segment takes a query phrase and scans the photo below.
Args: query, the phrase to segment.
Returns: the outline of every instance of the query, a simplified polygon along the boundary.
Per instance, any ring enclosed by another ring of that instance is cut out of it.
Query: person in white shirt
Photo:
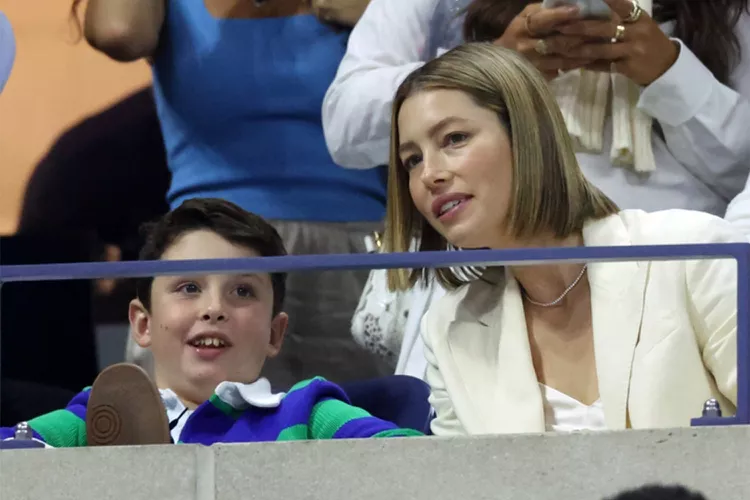
[[[16,49],[15,40],[12,28],[8,19],[2,11],[0,11],[0,93],[2,92],[9,77],[14,62]]]
[[[715,398],[727,417],[737,410],[737,265],[728,258],[587,263],[551,262],[541,265],[490,266],[471,282],[452,269],[443,268],[430,272],[449,292],[431,306],[421,323],[431,403],[437,413],[431,431],[441,436],[607,429],[685,427],[701,414],[705,401]],[[397,252],[409,251],[415,234],[421,235],[419,251],[446,251],[453,248],[519,249],[594,246],[599,247],[742,242],[746,239],[723,219],[703,212],[676,209],[661,211],[623,210],[584,176],[575,157],[573,142],[548,84],[527,60],[516,52],[488,43],[463,44],[416,70],[401,84],[395,96],[384,247]],[[403,290],[429,278],[424,269],[389,269],[389,287]]]
[[[725,0],[718,2],[686,2],[671,0],[654,0],[653,13],[659,24],[644,12],[632,23],[581,21],[568,26],[572,34],[565,38],[546,35],[558,24],[577,17],[563,9],[542,11],[541,5],[524,0],[409,0],[373,0],[350,37],[347,51],[323,102],[323,125],[328,148],[337,164],[350,168],[370,168],[387,162],[393,96],[397,87],[411,71],[462,42],[464,30],[469,40],[485,40],[521,50],[551,78],[594,57],[623,59],[614,67],[636,83],[628,84],[615,75],[610,85],[630,92],[632,106],[613,105],[605,99],[594,121],[602,124],[582,133],[570,97],[570,83],[579,73],[574,70],[554,80],[569,130],[589,143],[588,151],[578,143],[577,158],[586,177],[623,208],[636,208],[650,211],[681,207],[723,216],[728,202],[738,194],[750,172],[750,135],[746,130],[750,117],[750,16],[747,12],[748,0]],[[628,0],[605,0],[624,20],[631,15],[633,4]],[[632,128],[642,140],[635,147],[624,138]],[[643,157],[645,166],[628,165],[629,156]],[[594,43],[581,32],[604,37],[604,43]],[[621,115],[630,112],[638,126],[632,126]],[[582,38],[588,42],[580,47],[572,43]],[[405,338],[413,338],[416,332],[405,332]],[[620,132],[615,143],[614,123]],[[641,6],[650,7],[651,1],[640,1]]]
[[[750,240],[750,178],[748,178],[744,188],[730,203],[725,214],[725,220],[731,223]]]
[[[646,173],[613,165],[610,152],[612,136],[612,116],[605,116],[602,152],[577,152],[583,173],[621,207],[647,209],[688,208],[723,216],[729,201],[739,193],[750,171],[750,138],[745,129],[750,120],[750,60],[746,55],[750,49],[750,17],[746,11],[748,0],[726,0],[719,2],[686,2],[671,0],[655,0],[653,9],[663,31],[674,36],[668,39],[645,12],[636,23],[625,24],[625,43],[609,44],[617,28],[607,22],[575,24],[575,32],[610,30],[605,44],[589,43],[575,50],[596,50],[599,56],[621,55],[627,50],[643,51],[643,56],[626,56],[627,63],[616,67],[639,84],[637,108],[655,121],[651,136],[655,168]],[[528,53],[537,60],[545,59],[549,71],[571,67],[549,65],[549,60],[565,60],[568,55],[539,57],[537,41],[546,39],[550,53],[561,48],[544,34],[554,29],[555,21],[572,18],[541,12],[541,5],[522,0],[498,2],[491,0],[373,0],[350,36],[347,51],[323,102],[323,124],[328,147],[336,163],[348,168],[370,168],[387,163],[392,98],[397,87],[410,72],[446,50],[462,42],[462,27],[478,42],[491,38],[512,49],[525,45]],[[674,61],[659,61],[657,49],[678,47]],[[616,10],[630,12],[630,0],[605,0]],[[618,46],[609,54],[601,54],[603,45]],[[496,16],[497,22],[489,23],[482,15]],[[496,4],[494,12],[482,6]],[[461,16],[468,5],[469,16]]]
[[[743,191],[739,194],[730,202],[725,215],[725,220],[731,223],[746,236],[750,241],[750,177],[748,180]]]

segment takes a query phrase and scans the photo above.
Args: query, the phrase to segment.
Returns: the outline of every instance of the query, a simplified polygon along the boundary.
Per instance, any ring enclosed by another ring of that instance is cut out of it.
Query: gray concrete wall
[[[0,500],[247,500],[251,499],[304,500],[599,500],[622,489],[650,482],[681,483],[703,491],[712,500],[750,500],[750,427],[736,427],[562,435],[534,435],[456,439],[427,438],[252,444],[205,447],[184,445],[149,447],[11,451],[0,451]]]

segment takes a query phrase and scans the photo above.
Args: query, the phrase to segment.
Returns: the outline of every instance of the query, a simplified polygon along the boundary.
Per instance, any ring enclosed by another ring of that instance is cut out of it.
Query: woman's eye
[[[188,283],[181,285],[178,287],[178,291],[183,293],[190,294],[198,293],[200,290],[198,286],[196,284],[192,283]]]
[[[408,172],[420,164],[422,160],[422,157],[418,155],[413,155],[405,159],[402,163]]]
[[[446,136],[445,140],[445,144],[451,146],[449,145],[454,145],[462,143],[468,138],[468,135],[464,133],[451,133]]]
[[[252,288],[248,286],[244,285],[241,285],[236,288],[236,293],[239,297],[246,298],[254,296]]]

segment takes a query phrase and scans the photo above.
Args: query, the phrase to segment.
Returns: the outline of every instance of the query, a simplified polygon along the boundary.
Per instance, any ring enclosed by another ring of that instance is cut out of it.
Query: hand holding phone
[[[563,6],[578,6],[581,18],[596,19],[607,19],[611,18],[612,12],[609,6],[602,0],[543,0],[542,7],[545,8],[553,8]]]
[[[585,65],[586,69],[605,72],[609,71],[624,75],[637,84],[644,87],[648,86],[673,66],[678,59],[680,52],[680,45],[669,38],[646,10],[633,0],[605,0],[612,12],[611,18],[607,20],[581,21],[568,23],[559,27],[558,31],[562,37],[583,38],[586,42],[565,51],[564,58],[590,59],[590,64]],[[559,2],[597,2],[601,0],[544,0],[546,4],[555,5]],[[555,39],[547,36],[548,46]],[[540,11],[546,10],[537,4]],[[595,12],[589,9],[588,14]],[[548,11],[554,12],[555,8]]]
[[[574,37],[568,37],[561,34],[560,29],[582,20],[580,13],[575,3],[561,4],[554,8],[545,9],[539,1],[526,6],[519,14],[514,17],[501,35],[494,40],[495,44],[515,51],[523,55],[549,80],[556,78],[561,71],[568,71],[584,67],[593,61],[589,58],[581,58],[562,56],[569,48],[578,44]]]

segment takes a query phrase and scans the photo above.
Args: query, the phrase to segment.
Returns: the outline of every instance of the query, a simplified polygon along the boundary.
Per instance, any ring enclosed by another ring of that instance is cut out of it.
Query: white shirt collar
[[[216,388],[214,392],[221,400],[236,410],[242,411],[252,406],[260,408],[269,408],[278,407],[285,393],[272,393],[270,382],[265,378],[260,378],[254,382],[249,384],[234,382],[221,382]],[[185,406],[171,389],[160,389],[159,391],[170,422],[179,417],[185,410]]]
[[[272,393],[270,382],[264,378],[260,378],[254,382],[249,384],[225,381],[219,384],[214,392],[218,398],[236,410],[241,411],[250,407],[267,408],[278,407],[285,393]],[[178,442],[183,428],[192,411],[187,409],[172,389],[160,389],[159,391],[165,408],[170,425],[177,420],[176,425],[172,428],[171,433],[174,442]]]

